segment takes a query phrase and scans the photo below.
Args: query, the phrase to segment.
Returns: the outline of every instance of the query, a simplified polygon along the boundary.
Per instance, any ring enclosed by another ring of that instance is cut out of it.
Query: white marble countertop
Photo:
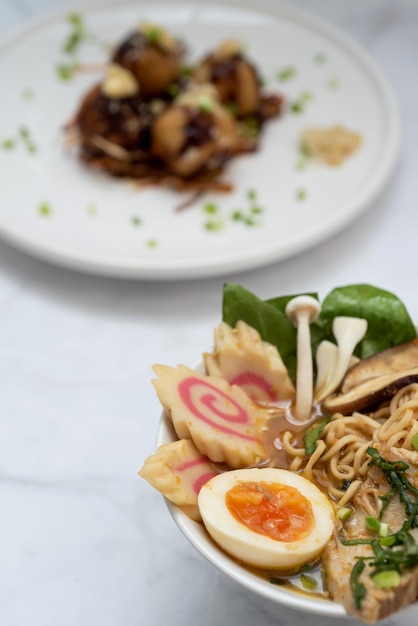
[[[372,208],[346,230],[313,249],[294,258],[255,271],[190,282],[147,282],[99,278],[62,269],[31,258],[0,242],[0,604],[0,626],[181,626],[198,623],[202,626],[302,626],[307,615],[271,605],[243,591],[201,558],[182,536],[166,511],[162,498],[135,475],[146,456],[152,452],[160,410],[150,381],[153,362],[190,364],[211,340],[213,327],[220,321],[222,284],[226,281],[238,282],[263,297],[308,290],[325,295],[334,286],[365,281],[395,292],[406,304],[414,319],[418,320],[418,293],[415,272],[418,266],[417,228],[418,116],[418,2],[414,0],[350,0],[297,0],[292,3],[330,21],[367,48],[384,70],[397,91],[403,122],[402,150],[399,166],[388,188]],[[0,36],[6,35],[32,19],[64,5],[60,0],[0,0]],[[418,619],[418,609],[387,620],[386,625],[409,626]],[[327,626],[340,621],[310,615],[310,626]]]

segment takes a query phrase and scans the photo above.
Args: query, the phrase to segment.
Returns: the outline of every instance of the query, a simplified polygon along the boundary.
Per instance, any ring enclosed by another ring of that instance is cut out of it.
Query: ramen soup
[[[178,439],[163,445],[146,460],[139,474],[193,519],[203,524],[212,540],[235,560],[272,583],[300,593],[325,597],[344,606],[346,612],[372,624],[416,601],[418,582],[418,345],[416,330],[404,305],[395,295],[371,285],[352,285],[334,289],[321,303],[315,294],[279,297],[264,301],[238,285],[226,284],[223,292],[223,320],[214,331],[214,349],[203,354],[203,373],[187,367],[154,366],[156,392]]]

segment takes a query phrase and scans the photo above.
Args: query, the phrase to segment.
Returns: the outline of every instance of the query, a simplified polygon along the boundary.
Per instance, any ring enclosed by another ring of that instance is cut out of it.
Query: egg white
[[[334,528],[335,516],[332,504],[316,486],[303,477],[286,470],[271,468],[252,468],[228,471],[214,477],[203,486],[198,497],[198,504],[201,516],[207,531],[217,544],[233,557],[246,564],[259,568],[288,570],[295,569],[314,559],[319,555],[330,538]],[[234,518],[226,506],[225,498],[228,491],[240,482],[261,482],[278,483],[296,488],[311,503],[314,519],[314,525],[309,535],[299,541],[282,542],[255,532]]]

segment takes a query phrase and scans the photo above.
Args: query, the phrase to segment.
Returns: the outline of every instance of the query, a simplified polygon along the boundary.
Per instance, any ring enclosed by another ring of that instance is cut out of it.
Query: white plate
[[[148,2],[106,2],[81,8],[88,30],[110,44],[120,40],[142,20],[157,22],[186,39],[195,59],[225,38],[240,37],[267,82],[266,88],[284,93],[290,103],[307,91],[313,96],[302,115],[289,113],[267,125],[260,152],[236,159],[224,176],[235,185],[232,194],[211,194],[183,212],[173,210],[185,197],[174,192],[156,188],[139,190],[127,183],[83,168],[73,154],[64,151],[62,128],[75,111],[82,95],[101,75],[83,74],[66,83],[58,79],[55,65],[73,60],[62,52],[62,44],[70,32],[65,12],[35,23],[11,37],[0,46],[0,80],[3,106],[0,118],[0,143],[16,136],[23,125],[28,128],[38,152],[29,154],[21,140],[13,149],[0,148],[0,169],[2,173],[2,202],[0,206],[0,236],[27,252],[62,266],[100,274],[148,279],[195,278],[254,268],[298,253],[336,233],[364,211],[384,186],[396,162],[399,146],[399,117],[392,90],[373,60],[358,46],[331,27],[287,6],[246,0],[226,0],[206,2],[158,1]],[[339,169],[310,164],[306,169],[298,170],[298,138],[305,127],[340,123],[364,135],[363,147]],[[263,209],[258,226],[251,227],[230,218],[235,209],[248,210],[248,192],[253,188],[257,193],[257,202]],[[86,63],[106,60],[105,50],[94,44],[84,44],[76,58]],[[204,212],[204,202],[216,202],[221,231],[209,231],[204,226],[211,216]],[[298,71],[292,80],[278,82],[276,72],[291,64]],[[51,212],[46,216],[38,209],[45,203]],[[299,189],[305,193],[305,200],[297,199]]]
[[[186,538],[196,550],[214,566],[236,582],[254,593],[275,603],[284,605],[294,609],[330,617],[347,617],[347,613],[341,605],[329,600],[290,591],[273,584],[248,570],[230,557],[211,540],[203,525],[192,520],[170,501],[165,499],[166,505],[176,524]],[[157,437],[156,446],[173,441],[177,439],[171,422],[164,411],[161,416]],[[193,367],[198,373],[205,373],[203,358],[200,358]]]

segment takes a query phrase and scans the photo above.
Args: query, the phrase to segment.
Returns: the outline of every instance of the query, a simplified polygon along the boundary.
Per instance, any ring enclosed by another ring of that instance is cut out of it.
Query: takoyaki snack
[[[186,49],[183,43],[157,24],[142,23],[135,32],[131,33],[115,50],[112,57],[112,62],[120,65],[131,72],[141,85],[141,92],[144,97],[151,97],[162,94],[168,90],[172,84],[178,81],[181,75]]]

